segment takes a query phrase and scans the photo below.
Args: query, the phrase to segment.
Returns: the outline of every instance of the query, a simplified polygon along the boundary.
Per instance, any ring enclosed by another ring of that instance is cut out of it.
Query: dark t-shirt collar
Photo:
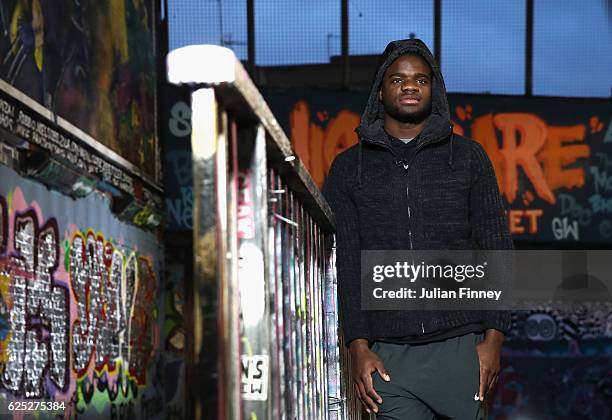
[[[405,143],[398,138],[393,136],[385,131],[396,154],[400,155],[404,158],[410,158],[413,154],[416,147],[420,139],[420,134],[418,135],[409,142]]]

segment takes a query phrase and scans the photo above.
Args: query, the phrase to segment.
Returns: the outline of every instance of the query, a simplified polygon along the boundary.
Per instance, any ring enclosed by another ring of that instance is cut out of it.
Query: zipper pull
[[[421,323],[422,328],[422,332],[424,335],[425,332],[424,325],[425,324]]]
[[[403,173],[407,174],[409,169],[410,163],[406,161],[399,159],[398,159],[394,161],[394,164],[399,167],[404,169],[405,172]]]

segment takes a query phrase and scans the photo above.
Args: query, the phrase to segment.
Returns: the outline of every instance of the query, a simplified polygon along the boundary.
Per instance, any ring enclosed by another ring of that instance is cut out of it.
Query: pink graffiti
[[[55,218],[45,218],[36,202],[28,204],[20,189],[16,188],[8,201],[0,195],[0,367],[0,387],[8,391],[12,397],[38,398],[50,396],[57,401],[66,401],[72,408],[78,397],[78,381],[87,376],[93,385],[101,375],[107,376],[103,385],[116,394],[120,386],[126,396],[129,384],[145,385],[149,362],[159,341],[155,312],[157,281],[152,259],[138,254],[136,250],[89,230],[82,232],[72,225],[64,234],[66,249],[60,248],[59,228]]]
[[[46,376],[59,388],[65,390],[68,384],[68,360],[67,356],[68,342],[68,290],[55,282],[54,275],[58,265],[59,253],[57,222],[51,217],[41,226],[36,212],[30,209],[15,216],[13,228],[13,253],[4,259],[4,272],[8,274],[12,280],[7,298],[10,317],[10,332],[6,349],[8,356],[1,379],[2,386],[18,395],[23,395],[27,397],[39,397],[43,395]],[[1,215],[4,219],[1,226],[6,226],[8,217],[5,205]]]

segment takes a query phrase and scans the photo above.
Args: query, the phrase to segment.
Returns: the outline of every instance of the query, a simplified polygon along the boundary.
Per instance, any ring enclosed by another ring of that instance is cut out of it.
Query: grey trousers
[[[376,419],[415,420],[451,419],[464,420],[479,420],[484,418],[484,408],[480,401],[475,401],[474,396],[478,394],[479,380],[479,363],[476,346],[485,336],[481,333],[470,333],[465,335],[437,342],[415,345],[374,342],[372,349],[382,360],[391,378],[391,382],[385,382],[378,373],[374,374],[373,380],[374,388],[383,400]]]

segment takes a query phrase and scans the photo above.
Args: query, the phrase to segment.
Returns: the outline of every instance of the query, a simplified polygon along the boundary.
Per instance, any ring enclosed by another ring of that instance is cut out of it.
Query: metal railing
[[[168,78],[171,83],[189,85],[192,90],[192,135],[194,190],[194,279],[188,308],[190,329],[187,370],[188,416],[192,418],[245,419],[334,419],[357,418],[355,398],[347,405],[346,369],[348,355],[338,337],[333,216],[330,209],[247,73],[231,51],[218,46],[190,46],[171,52],[168,57]]]

